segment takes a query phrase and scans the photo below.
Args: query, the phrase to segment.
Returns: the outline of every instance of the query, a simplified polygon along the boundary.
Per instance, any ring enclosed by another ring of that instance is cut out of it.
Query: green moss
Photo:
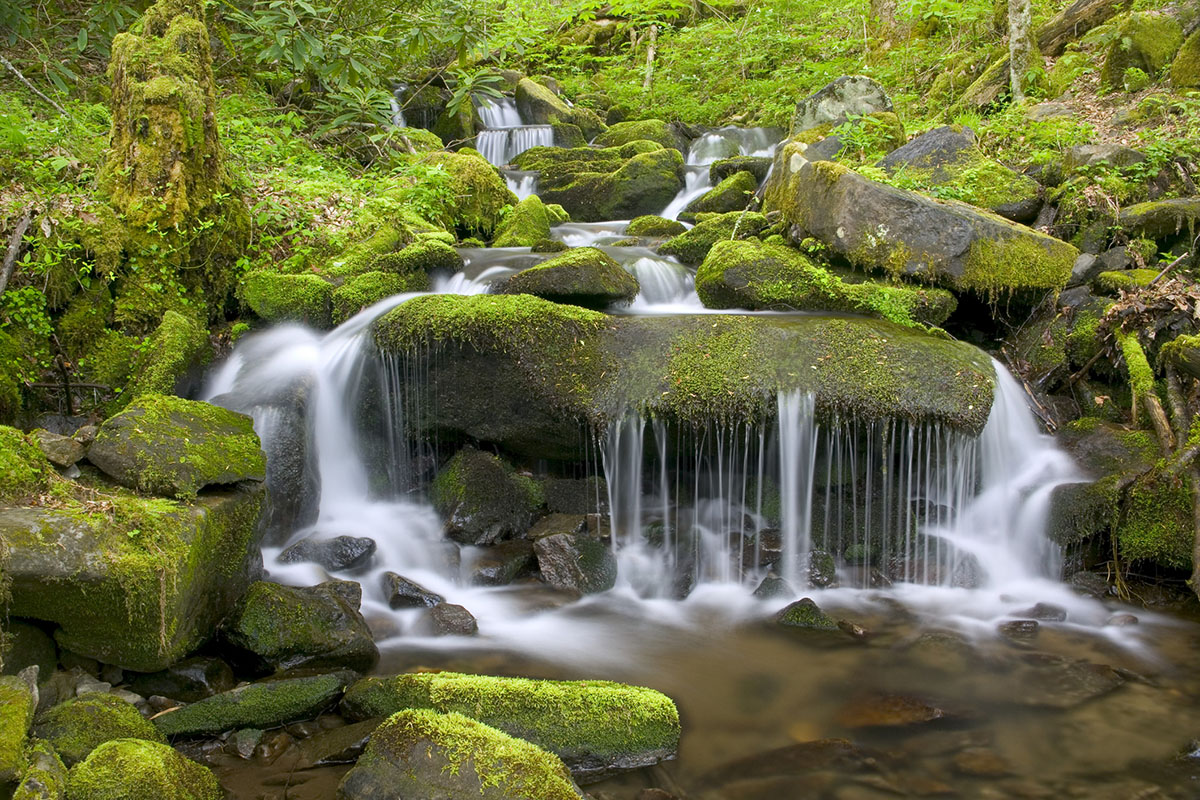
[[[491,454],[468,447],[460,450],[436,476],[430,487],[430,500],[444,519],[451,520],[453,537],[467,540],[471,543],[501,539],[524,534],[530,525],[535,511],[544,501],[540,487],[529,478],[518,474],[510,464]]]
[[[578,126],[570,123],[551,123],[554,146],[565,148],[569,148],[586,147],[589,143]]]
[[[608,148],[592,148],[534,147],[518,155],[514,160],[514,165],[523,170],[540,172],[539,186],[550,186],[570,181],[575,173],[604,173],[615,172],[624,163],[636,155],[663,149],[661,145],[654,142],[638,140],[618,147]]]
[[[1125,560],[1148,562],[1173,569],[1190,570],[1192,563],[1192,547],[1194,532],[1191,491],[1185,480],[1156,468],[1137,479],[1127,490],[1124,512],[1115,532],[1120,554]]]
[[[617,123],[596,138],[594,144],[599,147],[617,147],[636,141],[653,141],[667,148],[681,149],[679,138],[663,120],[649,119]]]
[[[732,308],[815,311],[820,310],[864,313],[907,326],[943,323],[957,305],[953,295],[944,290],[888,286],[872,283],[847,283],[814,263],[801,253],[786,246],[762,244],[756,241],[719,241],[713,247],[696,274],[696,288],[701,299],[709,308]]]
[[[270,322],[276,322],[288,320],[301,322],[320,329],[329,329],[332,325],[332,296],[334,288],[326,279],[314,274],[283,274],[260,270],[251,273],[244,279],[241,294],[247,306],[260,317]]]
[[[749,172],[742,171],[726,178],[688,206],[687,211],[694,213],[715,212],[720,213],[737,211],[746,207],[753,202],[753,197],[758,185],[757,179]]]
[[[0,423],[15,421],[23,405],[21,375],[18,367],[22,354],[22,349],[19,342],[3,330],[0,330]]]
[[[444,673],[423,673],[364,679],[348,688],[343,706],[356,718],[384,715],[407,709],[430,709],[443,713],[459,713],[554,752],[569,764],[603,762],[644,753],[659,753],[655,761],[674,753],[678,745],[681,724],[674,704],[668,697],[651,689],[604,681],[554,681]]]
[[[975,151],[972,151],[958,162],[932,168],[910,166],[897,173],[894,182],[898,187],[919,191],[943,199],[959,200],[981,208],[1009,214],[1015,208],[1036,203],[1040,196],[1041,189],[1037,181]]]
[[[452,200],[443,210],[441,221],[455,228],[463,235],[477,235],[490,239],[502,221],[506,208],[517,204],[517,199],[495,167],[481,157],[456,153],[433,153],[426,157],[431,163],[441,165],[451,176],[449,188]]]
[[[67,769],[49,744],[43,741],[34,741],[29,750],[29,766],[22,775],[20,782],[11,800],[66,800]]]
[[[12,676],[1,676],[0,681],[0,784],[14,783],[24,770],[27,763],[25,747],[36,704],[36,699],[28,686],[19,678]]]
[[[1058,97],[1071,88],[1077,80],[1091,69],[1092,59],[1090,55],[1077,51],[1068,51],[1058,58],[1048,74],[1048,78],[1051,97]]]
[[[820,609],[815,602],[808,598],[804,598],[787,606],[778,613],[775,618],[776,623],[785,627],[829,631],[838,630],[837,623]]]
[[[56,321],[56,330],[59,341],[68,357],[76,361],[84,356],[89,349],[104,333],[112,318],[113,310],[113,302],[108,288],[77,295],[68,306],[66,312]]]
[[[118,739],[139,739],[155,742],[166,742],[163,737],[151,722],[147,721],[133,705],[110,694],[92,693],[83,695],[51,708],[39,721],[34,731],[38,737],[49,742],[68,767],[84,760],[99,744]]]
[[[155,718],[153,725],[160,736],[189,736],[212,735],[243,728],[267,729],[304,719],[311,719],[337,702],[352,673],[343,673],[264,681],[245,685],[201,700]],[[260,582],[254,586],[268,585]]]
[[[133,398],[146,394],[170,394],[175,393],[181,381],[191,370],[197,370],[209,361],[212,355],[212,350],[207,329],[198,321],[169,310],[163,315],[162,322],[146,342],[133,371],[133,378],[125,397]]]
[[[674,220],[670,220],[654,215],[646,215],[632,219],[625,232],[629,237],[673,237],[686,232],[687,228],[684,224]]]
[[[1123,291],[1132,292],[1145,287],[1158,275],[1158,271],[1150,269],[1133,269],[1131,270],[1102,272],[1094,280],[1094,285],[1097,291],[1105,294],[1116,295]]]
[[[390,221],[376,227],[371,234],[351,245],[330,262],[328,272],[334,276],[351,276],[378,269],[375,263],[380,256],[390,254],[411,244],[417,238],[409,226]]]
[[[361,770],[392,766],[404,767],[417,753],[433,760],[434,766],[444,759],[449,765],[442,770],[453,775],[468,767],[478,779],[481,790],[495,790],[507,797],[526,797],[541,800],[577,800],[579,795],[563,762],[556,756],[532,744],[458,713],[440,714],[427,709],[411,709],[395,713],[372,734],[368,747],[358,762]],[[353,771],[345,783],[354,782]]]
[[[429,288],[428,278],[423,271],[403,275],[376,271],[356,275],[332,293],[332,320],[335,325],[339,325],[365,308],[387,298],[401,293],[425,291]]]
[[[640,288],[636,278],[601,250],[593,247],[571,249],[546,261],[515,274],[501,287],[504,294],[532,295],[556,302],[598,309],[617,303],[629,303],[635,298]]]
[[[1156,76],[1166,68],[1179,50],[1183,40],[1182,29],[1176,20],[1162,13],[1146,12],[1129,14],[1119,25],[1115,37],[1108,47],[1101,73],[1101,84],[1109,89],[1122,90],[1126,70],[1136,68],[1151,76]]]
[[[372,261],[372,270],[402,275],[425,275],[435,272],[446,272],[452,274],[461,270],[463,265],[463,259],[454,248],[444,242],[436,240],[421,240],[404,247],[401,251],[380,255]]]
[[[701,221],[691,229],[665,242],[659,249],[660,254],[677,256],[684,264],[698,265],[703,261],[714,244],[721,239],[743,239],[758,235],[768,226],[764,215],[752,212],[732,212]]]
[[[546,211],[552,223],[563,223],[571,221],[571,217],[561,204],[552,203],[546,205]]]
[[[1142,407],[1142,399],[1153,395],[1155,391],[1155,381],[1154,374],[1136,333],[1116,330],[1114,334],[1122,353],[1129,379],[1133,402],[1133,419],[1145,419],[1145,412]]]
[[[18,503],[45,490],[53,469],[39,448],[20,431],[11,427],[0,426],[0,502]]]
[[[551,218],[544,204],[537,195],[531,195],[516,206],[501,225],[497,232],[493,247],[531,247],[539,241],[550,238]]]
[[[416,152],[421,153],[436,151],[442,149],[442,140],[432,132],[419,128],[405,127],[393,129],[392,134],[405,140],[410,144]]]
[[[73,800],[220,800],[223,794],[218,782],[209,769],[188,759],[165,744],[134,739],[125,739],[105,743],[92,752],[88,759],[72,768],[68,778],[68,796]]]
[[[958,283],[961,288],[975,291],[994,299],[1024,290],[1039,291],[1062,289],[1069,280],[1077,254],[1074,248],[1047,237],[1018,236],[1006,240],[979,238],[973,242],[968,253],[963,274]]]
[[[1172,86],[1177,90],[1200,89],[1200,29],[1190,35],[1180,49],[1171,67],[1170,74]]]

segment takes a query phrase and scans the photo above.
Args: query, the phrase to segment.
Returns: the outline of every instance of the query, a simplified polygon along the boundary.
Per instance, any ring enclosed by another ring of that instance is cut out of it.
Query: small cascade
[[[647,247],[600,247],[639,281],[640,292],[626,313],[640,314],[703,313],[705,310],[695,291],[695,281],[693,272],[673,259],[659,255]]]
[[[716,161],[736,156],[772,157],[783,132],[766,128],[740,128],[731,126],[712,131],[696,139],[691,145],[685,159],[687,171],[685,185],[661,214],[665,218],[674,220],[693,202],[712,188],[709,166]]]
[[[517,196],[518,200],[523,200],[538,193],[538,173],[534,171],[523,171],[512,169],[502,169],[509,189]]]
[[[517,155],[533,147],[553,145],[553,129],[548,125],[524,125],[513,99],[505,97],[485,101],[477,107],[484,126],[476,135],[476,149],[491,163],[497,166],[509,164]]]
[[[624,238],[629,220],[591,223],[574,222],[558,224],[552,227],[552,238],[563,242],[572,248],[589,246],[610,245]]]

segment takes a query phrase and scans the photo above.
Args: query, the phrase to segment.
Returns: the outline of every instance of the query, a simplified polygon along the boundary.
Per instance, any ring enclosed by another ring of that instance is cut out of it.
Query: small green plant
[[[1122,82],[1126,92],[1131,93],[1135,93],[1143,90],[1149,86],[1151,81],[1146,72],[1136,67],[1128,67],[1123,74]]]
[[[489,104],[494,99],[498,99],[503,96],[498,87],[503,84],[503,78],[490,70],[482,69],[473,71],[458,71],[454,77],[454,89],[451,97],[446,106],[446,110],[453,115],[472,113],[474,106]]]

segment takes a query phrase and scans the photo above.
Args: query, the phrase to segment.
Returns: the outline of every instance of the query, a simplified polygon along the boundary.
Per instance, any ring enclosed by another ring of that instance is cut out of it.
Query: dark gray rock
[[[1088,253],[1081,253],[1076,259],[1067,286],[1072,287],[1078,287],[1087,285],[1101,273],[1106,270],[1096,255]]]
[[[418,624],[417,632],[424,635],[439,636],[470,636],[478,633],[478,624],[474,616],[464,607],[460,605],[447,603],[441,603],[427,611],[425,615]]]
[[[156,717],[153,722],[160,733],[167,736],[193,736],[210,735],[243,728],[269,729],[300,720],[312,719],[339,701],[345,688],[357,678],[352,672],[339,672],[330,674],[268,680],[249,684],[218,694]]]
[[[1067,612],[1065,608],[1052,604],[1039,602],[1032,607],[1016,614],[1017,616],[1034,620],[1060,622],[1067,620]]]
[[[379,655],[369,630],[354,602],[360,595],[347,596],[348,582],[329,582],[313,587],[288,587],[266,582],[257,582],[251,585],[239,606],[223,626],[224,639],[232,646],[241,650],[257,669],[276,671],[298,668],[341,668],[364,672],[374,666]]]
[[[1114,168],[1124,168],[1147,160],[1145,154],[1137,150],[1113,143],[1078,145],[1070,148],[1064,156],[1064,169],[1068,171],[1083,167],[1093,166],[1102,164]]]
[[[761,582],[752,595],[758,599],[765,600],[795,596],[795,592],[788,582],[774,572],[770,572]]]
[[[17,619],[11,619],[4,624],[4,636],[0,638],[0,675],[16,675],[29,666],[39,667],[39,683],[44,683],[50,679],[58,663],[57,647],[52,637],[41,628],[32,623]]]
[[[382,582],[384,594],[388,599],[389,606],[394,609],[423,607],[432,608],[445,601],[444,597],[427,589],[419,584],[393,572],[385,572]]]
[[[1111,591],[1111,587],[1107,579],[1099,573],[1087,571],[1080,571],[1072,574],[1067,580],[1067,584],[1075,591],[1085,596],[1100,598],[1107,596]]]
[[[318,564],[329,571],[348,570],[367,567],[376,549],[375,540],[365,537],[342,536],[327,539],[306,538],[288,547],[279,555],[278,560],[286,564],[309,562]]]
[[[812,161],[835,161],[845,146],[841,136],[832,135],[824,138],[807,147],[804,153],[805,157]]]
[[[72,437],[53,433],[45,430],[38,430],[33,432],[32,437],[48,460],[57,467],[67,468],[72,466],[84,458],[87,452],[85,446]]]
[[[1020,691],[1012,700],[1018,704],[1035,707],[1063,709],[1071,708],[1108,693],[1125,684],[1125,678],[1110,666],[1035,653],[1028,656],[1032,667],[1021,674],[1019,683]]]
[[[892,174],[902,168],[936,169],[960,163],[976,151],[976,137],[970,129],[957,126],[943,126],[917,136],[885,157],[876,165]]]
[[[791,130],[793,135],[823,125],[838,125],[847,120],[850,114],[862,115],[893,111],[893,105],[885,90],[879,83],[865,76],[842,76],[798,103],[793,118]]]
[[[459,451],[436,477],[431,488],[431,498],[435,507],[446,521],[447,536],[462,544],[484,545],[524,533],[528,528],[538,503],[536,488],[531,479],[516,473],[508,463],[491,454],[468,447]]]
[[[472,584],[487,586],[498,586],[507,585],[517,578],[531,571],[535,565],[534,545],[527,540],[512,540],[494,545],[481,551],[472,569]]]
[[[616,557],[608,543],[590,536],[576,533],[558,533],[538,538],[533,544],[539,569],[544,581],[555,588],[586,594],[604,592],[616,585],[617,565]]]
[[[235,686],[234,674],[227,664],[219,658],[198,656],[183,660],[159,672],[134,676],[129,683],[131,690],[145,696],[160,696],[183,702],[194,702],[231,689]]]
[[[1134,265],[1133,259],[1126,246],[1119,246],[1107,250],[1098,257],[1098,261],[1102,271],[1119,271],[1132,268]]]

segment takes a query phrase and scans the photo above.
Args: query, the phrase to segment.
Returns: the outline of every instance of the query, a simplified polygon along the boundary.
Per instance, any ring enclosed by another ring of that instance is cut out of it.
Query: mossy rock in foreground
[[[29,748],[29,764],[23,773],[13,796],[13,800],[63,800],[67,795],[67,769],[49,744],[43,741],[35,741]]]
[[[37,699],[33,690],[22,678],[14,676],[0,676],[0,785],[15,782],[26,767],[25,746],[37,703]]]
[[[443,713],[459,713],[557,754],[578,778],[595,778],[617,771],[640,768],[675,756],[681,731],[678,713],[672,700],[656,690],[604,681],[553,681],[446,673],[403,674],[385,678],[365,678],[348,689],[342,706],[347,713],[357,719],[390,714],[407,709],[429,709]]]
[[[758,185],[757,179],[749,171],[741,171],[724,179],[717,185],[688,205],[686,210],[691,213],[726,213],[744,209],[751,202]]]
[[[797,145],[789,144],[777,155],[775,168],[766,190],[767,208],[781,210],[785,221],[803,230],[860,269],[910,277],[957,292],[970,291],[994,300],[1017,295],[1040,298],[1045,291],[1061,289],[1069,279],[1079,251],[1071,245],[995,215],[961,203],[940,201],[870,180],[835,162],[809,162]]]
[[[790,604],[775,615],[775,623],[786,628],[795,628],[811,630],[832,631],[839,629],[837,623],[820,609],[814,601],[809,598],[803,598]]]
[[[428,710],[405,710],[394,714],[373,732],[366,750],[339,785],[336,800],[376,800],[382,797],[419,797],[434,800],[455,800],[469,797],[481,800],[581,800],[582,796],[561,759],[532,744],[457,713],[441,714]]]
[[[505,282],[499,291],[505,294],[528,294],[555,302],[602,310],[610,305],[633,302],[640,289],[637,279],[601,250],[593,247],[584,247],[570,250],[514,275]]]
[[[211,404],[164,395],[146,394],[103,424],[88,452],[88,459],[119,484],[141,491],[180,498],[191,497],[209,485],[231,485],[245,480],[260,481],[265,479],[266,460],[250,417]]]
[[[440,411],[436,430],[500,445],[514,452],[537,457],[575,459],[581,445],[580,422],[600,429],[629,407],[683,424],[702,426],[715,421],[757,424],[774,420],[779,392],[812,392],[819,418],[850,414],[862,421],[897,418],[918,422],[938,422],[973,435],[981,430],[991,407],[995,371],[984,353],[971,346],[867,318],[720,316],[611,317],[522,295],[465,297],[435,296],[416,298],[378,319],[372,333],[381,350],[411,359],[427,371],[428,379],[409,388]],[[465,404],[460,388],[467,383],[480,387]]]
[[[153,724],[163,736],[194,736],[213,735],[244,728],[267,729],[298,721],[312,719],[335,704],[354,675],[348,671],[328,674],[269,680],[248,684],[195,702],[156,717]]]
[[[140,497],[106,484],[102,487],[109,507],[97,509],[69,499],[53,507],[0,508],[0,538],[7,550],[6,574],[11,580],[9,614],[59,624],[55,639],[67,650],[142,673],[160,670],[177,661],[207,640],[262,566],[255,536],[266,489],[256,482],[231,491],[207,491],[192,503]]]
[[[1200,28],[1189,36],[1180,49],[1171,67],[1170,74],[1172,86],[1178,91],[1190,89],[1200,89]]]
[[[18,429],[0,425],[0,502],[17,503],[45,490],[49,478],[54,470],[37,444]]]
[[[218,781],[209,769],[192,761],[165,744],[133,739],[122,739],[106,743],[95,749],[85,761],[72,768],[68,777],[68,796],[73,800],[220,800],[223,794]]]
[[[660,254],[675,256],[683,263],[694,266],[702,263],[713,245],[723,239],[744,239],[759,235],[767,226],[766,217],[757,213],[730,212],[702,220],[692,228],[665,242],[659,249]]]
[[[537,242],[550,238],[551,217],[545,205],[537,195],[531,195],[517,205],[501,225],[493,243],[493,247],[533,247]]]
[[[68,767],[84,760],[98,745],[117,739],[137,739],[165,743],[164,737],[131,703],[109,694],[91,693],[82,695],[52,708],[40,719],[34,730],[36,736],[49,742]]]
[[[815,311],[837,311],[866,314],[910,327],[919,323],[938,325],[945,321],[957,306],[954,296],[945,290],[863,283],[848,283],[814,263],[798,250],[782,245],[771,245],[752,241],[719,241],[712,248],[696,274],[696,288],[701,299],[708,308],[731,308]]]

